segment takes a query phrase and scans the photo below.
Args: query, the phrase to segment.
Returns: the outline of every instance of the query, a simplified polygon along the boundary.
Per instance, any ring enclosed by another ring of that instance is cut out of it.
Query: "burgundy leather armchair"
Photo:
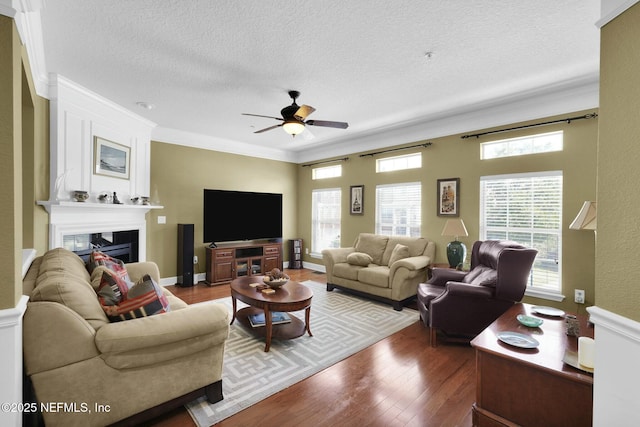
[[[433,268],[431,279],[424,283],[419,284],[417,294],[418,305],[422,322],[429,328],[430,342],[432,346],[436,347],[436,337],[438,329],[448,337],[467,340],[478,334],[500,316],[512,305],[522,299],[537,250],[525,247],[512,241],[487,240],[474,242],[471,257],[471,270],[467,272],[444,268]]]

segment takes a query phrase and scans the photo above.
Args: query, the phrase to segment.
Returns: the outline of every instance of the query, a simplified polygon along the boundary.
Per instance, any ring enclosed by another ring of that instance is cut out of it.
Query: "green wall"
[[[351,246],[359,232],[375,232],[375,185],[399,182],[421,182],[423,199],[422,210],[422,234],[436,242],[436,262],[446,262],[446,254],[444,249],[451,238],[440,235],[447,219],[436,215],[437,178],[460,178],[460,216],[464,221],[470,237],[460,239],[470,249],[479,234],[479,181],[481,176],[555,170],[562,170],[564,186],[563,199],[563,293],[567,297],[562,304],[528,298],[529,302],[557,306],[572,311],[580,309],[573,301],[573,289],[586,289],[586,306],[594,304],[594,261],[595,245],[593,232],[568,230],[568,226],[574,218],[585,200],[595,200],[596,190],[596,158],[598,126],[598,119],[590,119],[486,136],[476,139],[461,139],[459,134],[430,140],[433,146],[386,154],[390,156],[418,151],[423,152],[423,165],[421,169],[379,174],[375,173],[375,159],[382,155],[362,157],[357,153],[348,156],[349,160],[343,162],[343,177],[312,181],[311,176],[311,167],[298,166],[299,192],[299,224],[298,233],[307,243],[311,240],[311,193],[314,188],[342,188],[343,221],[341,236],[342,246]],[[480,161],[480,142],[553,131],[564,130],[564,151],[555,153],[549,153]],[[364,216],[349,215],[349,186],[361,184],[365,185],[364,206]],[[540,119],[532,122],[518,123],[512,126],[555,120],[594,112],[590,110]],[[305,254],[304,261],[322,264],[322,260]],[[403,146],[411,146],[427,141],[415,141]]]
[[[22,294],[21,268],[23,247],[35,248],[40,252],[45,251],[48,233],[47,226],[48,218],[45,211],[34,207],[38,196],[48,196],[40,191],[48,186],[48,101],[36,95],[25,48],[22,44],[13,20],[5,16],[0,16],[0,95],[0,166],[0,232],[3,237],[0,241],[0,267],[5,274],[5,278],[0,285],[0,309],[15,307]]]
[[[163,205],[165,209],[153,210],[147,215],[147,259],[158,263],[162,277],[173,277],[177,275],[177,223],[194,223],[195,253],[199,261],[195,269],[196,273],[205,273],[205,245],[202,241],[203,224],[203,192],[204,188],[215,189],[283,193],[283,239],[296,238],[298,216],[296,166],[290,163],[256,158],[151,141],[151,197],[153,202]],[[260,221],[260,206],[221,206],[220,209],[235,209],[239,216],[249,216],[248,221]],[[158,216],[166,216],[166,224],[158,224]]]
[[[640,38],[640,4],[636,4],[602,28],[601,33],[600,121],[598,159],[598,220],[596,262],[596,278],[597,306],[610,311],[640,322],[640,287],[634,275],[638,266],[638,243],[640,239],[640,198],[637,193],[640,181],[640,50],[637,43]]]

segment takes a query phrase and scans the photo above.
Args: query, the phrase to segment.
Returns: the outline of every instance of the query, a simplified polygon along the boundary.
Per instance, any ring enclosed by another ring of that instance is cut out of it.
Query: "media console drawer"
[[[216,259],[230,259],[234,258],[234,250],[229,250],[225,249],[223,250],[216,251],[215,250],[214,255]]]

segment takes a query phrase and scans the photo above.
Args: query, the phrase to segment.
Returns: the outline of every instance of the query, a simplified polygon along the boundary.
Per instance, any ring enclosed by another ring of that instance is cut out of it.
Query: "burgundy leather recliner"
[[[522,299],[537,250],[526,247],[512,241],[497,240],[475,241],[472,249],[470,271],[466,272],[445,268],[433,268],[431,279],[418,285],[417,299],[421,318],[424,324],[429,328],[430,342],[432,346],[436,347],[436,335],[438,330],[451,337],[469,339],[477,335],[515,303]]]

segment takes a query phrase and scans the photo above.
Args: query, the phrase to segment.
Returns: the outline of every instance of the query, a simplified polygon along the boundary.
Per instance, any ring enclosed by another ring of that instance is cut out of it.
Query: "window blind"
[[[421,236],[421,182],[381,185],[376,186],[376,234],[406,236],[417,237]]]
[[[508,239],[538,250],[530,281],[530,286],[557,292],[561,292],[561,233],[562,211],[562,191],[563,183],[561,170],[552,172],[482,177],[480,183],[481,187],[480,238],[484,240],[489,239]]]

